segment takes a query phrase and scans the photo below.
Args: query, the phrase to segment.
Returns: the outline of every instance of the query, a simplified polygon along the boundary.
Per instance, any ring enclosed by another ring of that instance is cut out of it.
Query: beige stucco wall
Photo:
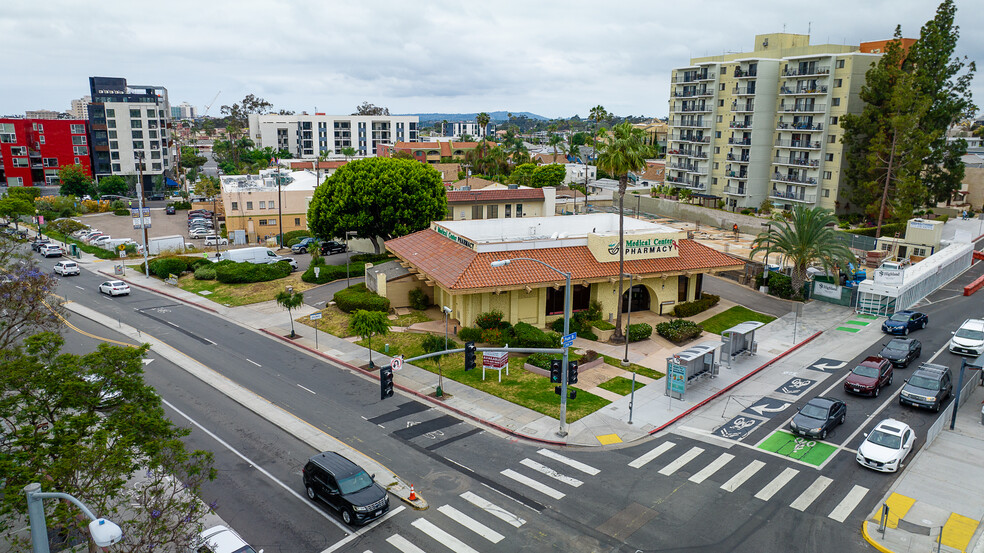
[[[483,219],[489,219],[487,206],[493,205],[497,206],[498,213],[496,218],[505,218],[505,207],[507,204],[511,205],[511,217],[515,219],[515,205],[520,203],[523,207],[523,217],[533,217],[550,216],[554,215],[554,203],[543,200],[510,200],[512,201],[467,203],[461,204],[456,203],[449,205],[449,216],[448,220],[472,220],[472,209],[474,205],[479,205],[483,206]],[[549,208],[546,206],[549,202]]]
[[[965,176],[962,182],[964,185],[963,189],[968,192],[966,200],[975,210],[984,209],[984,168],[967,166],[965,169]]]
[[[283,232],[298,230],[307,230],[307,208],[314,191],[280,191],[283,203],[278,207],[278,194],[276,189],[256,190],[250,192],[223,192],[223,205],[226,215],[226,224],[228,231],[243,229],[250,233],[252,241],[256,236],[275,235],[280,231],[280,215],[282,211],[283,223]],[[259,226],[259,220],[276,221],[272,224]],[[267,206],[274,202],[272,208],[259,209],[260,202]],[[248,222],[252,218],[252,229]]]
[[[391,308],[406,307],[410,306],[409,294],[411,290],[418,288],[422,288],[429,298],[433,298],[433,289],[417,279],[414,275],[407,275],[385,282],[385,293],[379,295],[384,295],[390,300]],[[378,275],[377,279],[381,276],[384,280],[385,275]]]

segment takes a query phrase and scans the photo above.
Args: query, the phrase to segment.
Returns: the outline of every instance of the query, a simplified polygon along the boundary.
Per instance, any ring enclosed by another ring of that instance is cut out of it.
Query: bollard
[[[887,520],[889,513],[889,507],[887,504],[883,504],[879,524],[878,531],[884,536],[887,526]]]
[[[387,343],[385,344],[384,345],[384,353],[387,354],[389,353],[389,344]]]

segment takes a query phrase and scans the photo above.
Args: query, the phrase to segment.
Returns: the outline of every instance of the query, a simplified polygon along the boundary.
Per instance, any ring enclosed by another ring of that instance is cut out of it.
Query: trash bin
[[[69,247],[69,255],[78,258],[80,258],[80,250],[77,244],[70,244]]]

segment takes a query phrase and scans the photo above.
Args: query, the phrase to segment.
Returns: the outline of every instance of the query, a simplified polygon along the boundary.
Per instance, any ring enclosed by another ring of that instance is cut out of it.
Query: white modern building
[[[195,119],[199,115],[196,107],[186,102],[182,102],[180,105],[170,107],[172,119]]]
[[[249,136],[260,148],[271,147],[277,150],[288,150],[297,158],[316,158],[323,154],[342,154],[342,148],[353,147],[359,156],[376,156],[378,146],[404,141],[415,142],[418,138],[418,116],[365,115],[327,115],[322,113],[310,114],[303,113],[296,115],[264,114],[249,114]]]

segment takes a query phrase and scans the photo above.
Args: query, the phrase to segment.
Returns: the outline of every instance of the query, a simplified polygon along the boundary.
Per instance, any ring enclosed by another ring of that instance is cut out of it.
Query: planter
[[[579,372],[596,368],[604,363],[604,358],[599,356],[598,358],[587,363],[579,363],[578,368]],[[529,372],[543,376],[548,377],[550,376],[550,372],[548,369],[544,369],[528,363],[524,363],[524,368]]]
[[[607,330],[602,330],[595,328],[591,329],[598,337],[597,341],[603,343],[608,342],[615,331],[615,329]]]

